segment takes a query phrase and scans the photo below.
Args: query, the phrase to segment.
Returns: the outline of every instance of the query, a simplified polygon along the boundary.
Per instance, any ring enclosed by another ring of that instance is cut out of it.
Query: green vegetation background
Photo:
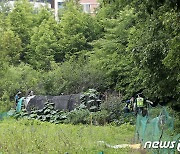
[[[131,97],[135,92],[143,90],[146,97],[155,102],[168,103],[172,107],[178,111],[180,107],[180,99],[179,95],[180,89],[180,28],[179,24],[180,20],[180,6],[178,0],[146,0],[142,1],[134,0],[100,0],[100,5],[96,16],[91,16],[82,12],[82,8],[79,5],[72,2],[66,3],[64,9],[59,12],[59,22],[55,21],[53,14],[48,8],[34,9],[30,3],[25,0],[20,0],[15,2],[15,7],[11,12],[9,7],[3,1],[1,2],[0,13],[0,103],[1,111],[9,109],[13,104],[14,96],[18,89],[22,91],[24,95],[29,90],[34,90],[35,94],[50,95],[70,94],[85,91],[90,88],[94,88],[101,92],[108,91],[116,91],[121,94],[125,98]]]
[[[32,90],[38,95],[54,95],[78,93],[85,91],[90,88],[94,88],[101,92],[110,92],[115,91],[122,95],[124,100],[129,98],[137,92],[143,90],[145,96],[154,102],[158,102],[163,104],[167,104],[175,110],[178,117],[180,106],[180,39],[180,2],[176,0],[99,0],[100,6],[95,17],[82,12],[82,8],[78,4],[71,1],[65,4],[64,9],[59,11],[59,22],[55,21],[53,12],[47,8],[36,9],[26,0],[20,0],[15,2],[15,6],[13,10],[8,7],[4,1],[0,1],[0,112],[9,110],[14,104],[14,96],[18,90],[22,90],[24,96],[28,90]],[[130,142],[134,132],[133,127],[125,125],[120,127],[108,126],[100,127],[88,126],[58,125],[47,123],[42,123],[38,121],[14,120],[6,120],[1,122],[0,133],[0,145],[1,151],[8,153],[12,151],[16,153],[22,152],[26,153],[34,151],[55,152],[63,152],[80,151],[88,153],[104,151],[108,153],[127,153],[129,149],[120,150],[108,149],[103,146],[97,146],[97,140],[103,140],[108,143],[113,144],[118,144]],[[107,116],[107,110],[119,111],[119,104],[104,104],[106,109],[102,116]],[[176,119],[175,127],[179,130],[179,118]]]

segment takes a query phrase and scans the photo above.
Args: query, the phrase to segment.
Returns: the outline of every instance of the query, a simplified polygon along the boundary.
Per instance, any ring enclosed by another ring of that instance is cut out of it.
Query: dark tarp
[[[30,111],[34,108],[37,109],[42,109],[44,107],[44,103],[48,101],[46,96],[36,96],[30,100],[28,104],[26,109],[28,110],[26,111]]]
[[[68,105],[68,110],[70,111],[74,109],[78,106],[79,106],[81,102],[80,98],[80,94],[72,94],[70,97]]]
[[[79,105],[80,105],[80,94],[73,94],[71,95],[52,96],[36,96],[30,100],[27,106],[27,111],[31,111],[33,108],[37,109],[41,109],[43,108],[45,103],[47,102],[51,102],[55,104],[55,109],[58,110],[63,110],[70,111],[72,110]]]

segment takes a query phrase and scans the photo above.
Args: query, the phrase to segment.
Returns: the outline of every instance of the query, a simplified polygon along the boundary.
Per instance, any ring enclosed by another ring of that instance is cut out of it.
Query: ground
[[[103,126],[81,125],[59,124],[53,124],[46,122],[42,122],[35,120],[36,121],[28,120],[21,120],[17,121],[13,119],[7,119],[0,122],[0,153],[11,153],[15,154],[24,153],[28,154],[29,153],[34,153],[36,154],[41,153],[56,154],[54,153],[62,154],[66,153],[73,154],[99,154],[103,152],[105,154],[113,154],[140,153],[137,151],[133,151],[127,148],[125,149],[114,149],[103,146],[105,145],[98,144],[98,141],[103,141],[111,145],[124,144],[131,144],[134,136],[135,127],[128,124],[125,124],[119,127],[113,126],[107,125],[109,126]]]

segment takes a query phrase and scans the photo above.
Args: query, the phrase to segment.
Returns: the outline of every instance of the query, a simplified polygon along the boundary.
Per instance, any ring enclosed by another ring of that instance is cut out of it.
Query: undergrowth
[[[124,124],[119,127],[111,126],[112,125],[104,126],[82,125],[60,124],[55,124],[47,122],[43,122],[36,120],[31,120],[23,119],[19,120],[11,119],[6,119],[0,122],[0,153],[11,153],[15,154],[24,153],[49,153],[56,154],[54,153],[62,154],[66,153],[72,154],[76,153],[80,154],[91,153],[95,154],[103,151],[105,153],[113,154],[117,153],[118,154],[122,153],[123,154],[128,153],[131,149],[114,149],[108,148],[103,145],[99,145],[96,141],[103,141],[107,143],[112,145],[121,144],[126,144],[131,143],[133,137],[134,131],[134,126],[128,124]]]

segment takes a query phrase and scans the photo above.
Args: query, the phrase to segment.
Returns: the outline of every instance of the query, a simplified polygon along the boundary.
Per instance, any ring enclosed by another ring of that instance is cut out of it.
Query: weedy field
[[[19,153],[26,154],[31,153],[36,154],[43,153],[54,154],[59,153],[57,154],[62,154],[66,153],[71,154],[96,154],[100,153],[109,154],[117,154],[136,153],[129,148],[123,149],[114,149],[106,147],[97,143],[97,141],[103,141],[107,143],[112,145],[121,144],[127,144],[131,143],[134,136],[134,127],[128,124],[124,124],[119,127],[111,126],[101,126],[81,125],[59,124],[54,124],[46,122],[42,122],[35,120],[24,120],[7,119],[0,122],[0,153],[5,154],[3,153],[21,154]]]

